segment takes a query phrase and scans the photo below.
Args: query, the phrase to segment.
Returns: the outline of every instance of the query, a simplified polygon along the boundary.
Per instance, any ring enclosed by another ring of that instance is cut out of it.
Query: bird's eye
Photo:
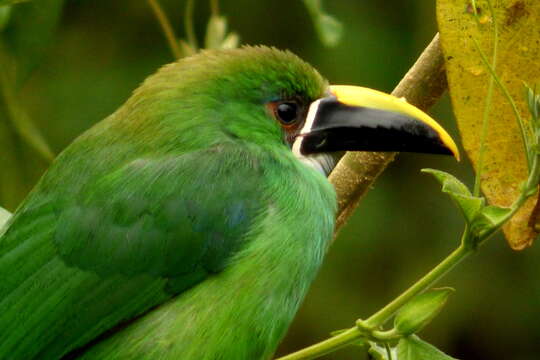
[[[297,120],[298,110],[298,104],[291,102],[284,102],[278,104],[275,110],[276,115],[280,122],[281,122],[285,125],[290,125],[294,124]]]

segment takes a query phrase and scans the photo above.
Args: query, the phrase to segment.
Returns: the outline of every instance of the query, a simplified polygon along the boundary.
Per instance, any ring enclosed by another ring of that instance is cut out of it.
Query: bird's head
[[[266,47],[244,47],[239,49],[206,51],[166,66],[147,80],[142,88],[160,94],[154,113],[164,113],[171,122],[182,122],[184,133],[190,126],[207,135],[206,141],[222,141],[224,135],[234,141],[243,141],[269,148],[286,146],[302,161],[326,173],[334,166],[330,153],[346,151],[404,151],[458,155],[457,147],[446,131],[429,116],[406,101],[378,91],[354,86],[331,86],[315,69],[292,53]]]

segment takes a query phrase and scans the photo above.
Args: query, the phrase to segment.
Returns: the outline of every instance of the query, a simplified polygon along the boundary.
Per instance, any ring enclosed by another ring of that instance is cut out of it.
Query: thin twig
[[[182,57],[182,52],[179,45],[178,41],[170,22],[168,18],[163,10],[157,0],[147,0],[152,9],[161,27],[175,59],[178,59]]]

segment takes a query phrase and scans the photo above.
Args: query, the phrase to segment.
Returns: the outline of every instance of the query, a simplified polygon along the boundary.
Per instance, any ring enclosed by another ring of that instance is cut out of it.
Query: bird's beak
[[[331,86],[329,96],[319,99],[311,104],[303,127],[296,138],[292,148],[303,156],[317,153],[343,151],[383,151],[413,152],[454,155],[459,161],[459,154],[456,144],[445,130],[427,114],[403,100],[381,92],[366,88],[353,86]]]

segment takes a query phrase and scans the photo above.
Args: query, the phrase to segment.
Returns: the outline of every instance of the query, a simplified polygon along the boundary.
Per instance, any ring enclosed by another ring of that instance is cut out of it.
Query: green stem
[[[478,10],[476,4],[476,0],[471,0],[472,12],[473,10],[474,17],[478,25],[480,25],[479,16]]]
[[[504,95],[507,100],[510,104],[513,112],[518,122],[520,129],[523,144],[524,144],[526,158],[529,169],[531,165],[530,152],[530,148],[527,135],[524,124],[523,120],[515,102],[509,92],[507,88],[501,83],[499,78],[489,63],[485,54],[479,46],[478,42],[473,38],[475,46],[484,64],[490,73],[495,82]]]
[[[291,354],[290,354],[275,360],[298,360],[302,359],[304,360],[315,359],[319,357],[335,351],[359,340],[363,334],[359,330],[358,328],[354,327],[343,332],[335,336],[313,345]]]
[[[177,38],[171,25],[166,15],[157,0],[147,0],[152,9],[161,27],[169,45],[175,59],[178,59],[182,57],[182,52],[180,48],[178,43]]]
[[[488,89],[483,115],[482,127],[478,165],[474,185],[473,192],[474,196],[478,196],[480,193],[480,188],[481,176],[483,169],[485,154],[485,143],[487,136],[489,114],[493,93],[494,79],[492,75],[489,80]],[[494,73],[496,69],[498,42],[498,29],[494,12],[490,2],[488,2],[493,21],[493,40],[492,67]],[[476,2],[473,0],[473,8],[479,27],[480,24],[476,7]]]
[[[375,329],[382,325],[401,307],[416,295],[426,290],[455,266],[467,257],[474,250],[462,244],[440,263],[421,279],[403,293],[379,311],[362,323],[373,329]],[[314,359],[337,350],[362,339],[365,335],[357,326],[328,339],[296,352],[277,359],[278,360],[305,360]]]
[[[533,156],[532,164],[529,177],[525,186],[526,186],[527,192],[531,191],[535,191],[537,188],[539,183],[540,177],[539,161],[538,154],[535,154],[534,158]],[[530,195],[530,194],[527,193],[523,202],[524,203]],[[525,194],[523,191],[521,195]],[[522,203],[518,205],[521,206]]]
[[[395,312],[411,299],[415,296],[427,289],[459,263],[469,255],[473,250],[463,245],[461,245],[428,273],[413,285],[387,305],[369,318],[364,322],[370,327],[375,328],[382,325],[395,314]]]
[[[197,40],[195,34],[193,20],[194,4],[194,0],[187,0],[185,14],[184,22],[186,34],[188,42],[192,49],[197,50],[198,48]]]
[[[388,343],[386,343],[384,344],[386,351],[388,360],[393,360],[391,351],[390,347]]]
[[[506,214],[503,218],[501,218],[499,222],[489,229],[479,235],[478,244],[482,244],[497,232],[498,232],[505,223],[514,216],[514,215],[521,207],[530,196],[525,191],[520,194],[517,200],[513,203],[511,207],[510,206],[511,211]],[[532,166],[535,170],[537,167],[537,162]]]
[[[393,329],[385,331],[381,331],[377,330],[371,331],[371,335],[375,341],[382,342],[387,342],[391,341],[396,340],[402,337],[402,333],[401,335],[394,327]]]

